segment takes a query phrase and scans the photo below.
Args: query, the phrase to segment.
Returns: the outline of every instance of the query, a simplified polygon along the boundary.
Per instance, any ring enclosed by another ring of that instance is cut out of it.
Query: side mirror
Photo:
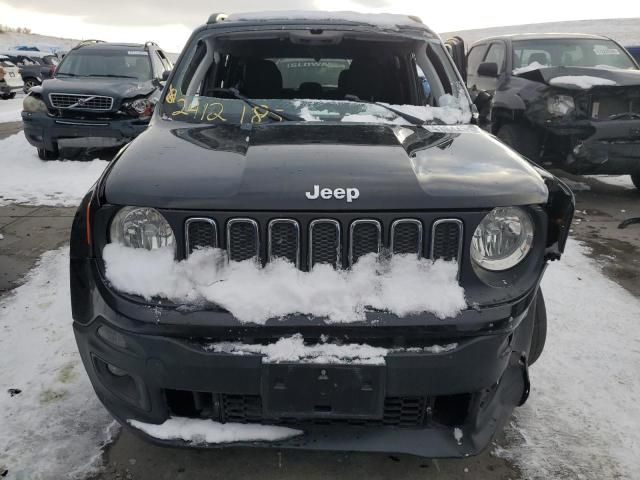
[[[47,67],[41,67],[40,72],[42,78],[45,79],[49,79],[53,77],[53,69],[49,66],[45,66]]]
[[[491,62],[484,62],[479,65],[477,73],[479,76],[492,77],[498,77],[498,67],[497,63]]]
[[[486,116],[489,110],[491,101],[492,99],[492,95],[485,91],[478,91],[473,102],[477,109],[481,117]]]
[[[161,80],[163,82],[167,81],[171,73],[171,70],[166,70],[162,73]]]

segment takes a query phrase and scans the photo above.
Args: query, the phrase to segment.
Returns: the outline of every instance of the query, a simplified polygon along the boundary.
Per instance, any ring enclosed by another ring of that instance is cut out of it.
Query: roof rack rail
[[[158,44],[156,42],[150,41],[146,41],[144,45],[145,49],[147,49],[152,46],[155,47],[159,48]]]
[[[209,16],[209,17],[207,21],[207,24],[215,24],[223,21],[227,19],[228,15],[229,14],[223,13],[214,13]]]
[[[78,48],[86,45],[100,43],[106,43],[105,41],[96,39],[86,39],[88,40],[83,40],[81,41],[76,45],[72,48]]]

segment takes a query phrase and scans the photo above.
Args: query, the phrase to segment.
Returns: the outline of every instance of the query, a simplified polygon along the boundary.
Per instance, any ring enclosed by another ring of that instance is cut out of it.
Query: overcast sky
[[[97,38],[109,41],[122,41],[141,42],[153,39],[168,51],[179,52],[193,27],[205,22],[210,13],[232,10],[238,12],[265,10],[308,9],[403,13],[417,15],[434,30],[441,32],[484,27],[554,21],[632,17],[640,17],[640,2],[609,0],[605,5],[600,2],[549,0],[538,0],[531,2],[488,0],[475,1],[447,0],[274,0],[267,2],[255,0],[212,1],[205,0],[0,0],[0,23],[15,27],[29,27],[35,33],[80,39]]]

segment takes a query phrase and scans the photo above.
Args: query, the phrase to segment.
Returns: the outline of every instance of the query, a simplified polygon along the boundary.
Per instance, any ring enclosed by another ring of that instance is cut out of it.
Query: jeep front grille
[[[341,247],[342,243],[340,223],[335,220],[327,219],[318,219],[311,222],[309,230],[309,263],[311,267],[319,263],[331,264],[335,267],[341,265]]]
[[[417,218],[406,218],[394,219],[386,223],[376,219],[352,219],[310,218],[304,215],[302,219],[284,218],[268,218],[260,221],[249,218],[218,218],[196,217],[187,219],[185,223],[185,257],[197,248],[210,247],[227,248],[229,259],[236,261],[258,258],[264,261],[271,261],[277,258],[283,258],[304,270],[322,262],[337,267],[347,267],[354,264],[361,256],[371,253],[407,254],[430,258],[460,261],[464,239],[462,221],[458,219],[442,218],[426,222]],[[218,231],[218,225],[225,230],[224,245]]]
[[[79,94],[71,94],[51,93],[49,97],[51,104],[54,108],[63,109],[98,111],[108,111],[112,109],[113,105],[113,97],[95,95]]]

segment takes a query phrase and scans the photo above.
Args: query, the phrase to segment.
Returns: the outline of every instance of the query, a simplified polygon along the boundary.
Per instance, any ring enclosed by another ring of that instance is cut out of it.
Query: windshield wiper
[[[265,111],[269,117],[277,121],[285,120],[288,121],[305,121],[303,118],[296,115],[282,112],[277,112],[266,106],[254,102],[240,93],[236,88],[231,87],[229,88],[216,88],[212,89],[213,93],[225,93],[229,94],[234,98],[241,100],[253,108],[256,108]]]
[[[355,95],[347,94],[344,98],[349,101],[360,103],[370,104],[375,105],[390,111],[402,118],[417,126],[421,126],[426,124],[426,121],[414,116],[400,111],[388,105],[379,102],[361,99]]]
[[[88,77],[99,77],[118,78],[127,78],[136,79],[139,77],[125,75],[105,74],[89,74],[83,76]]]

